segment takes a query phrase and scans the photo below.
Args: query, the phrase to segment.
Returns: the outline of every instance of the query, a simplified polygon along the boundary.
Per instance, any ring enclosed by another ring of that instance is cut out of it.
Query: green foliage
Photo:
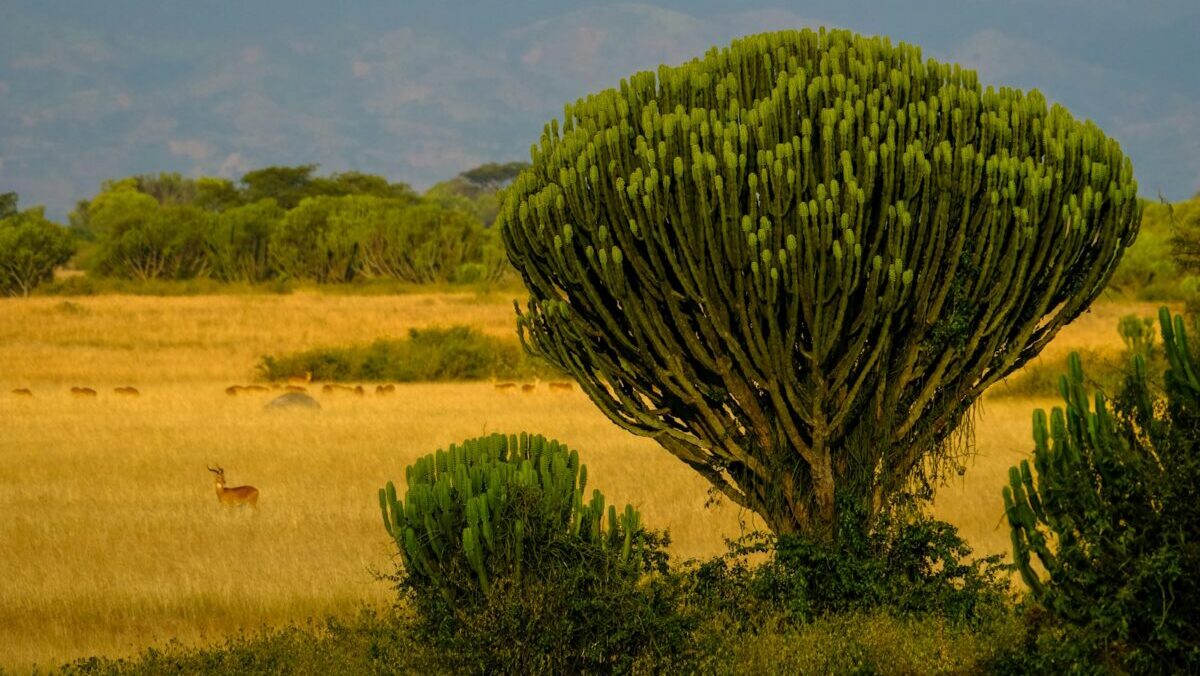
[[[367,381],[400,382],[530,378],[535,377],[561,377],[561,372],[546,364],[523,354],[515,343],[483,334],[473,327],[455,326],[446,328],[410,329],[407,338],[402,340],[379,339],[367,345],[313,349],[292,355],[264,356],[258,368],[269,381],[311,373],[317,381]]]
[[[840,31],[805,31],[751,35],[676,68],[635,74],[616,87],[578,100],[547,126],[531,153],[532,165],[507,188],[499,219],[510,260],[531,292],[528,307],[517,312],[520,337],[530,350],[570,373],[614,424],[654,439],[713,483],[728,499],[761,515],[773,532],[834,535],[837,492],[872,510],[914,485],[929,485],[957,461],[962,418],[983,391],[1036,355],[1061,326],[1080,315],[1104,288],[1124,250],[1137,234],[1141,211],[1131,164],[1115,142],[1034,91],[982,88],[974,72],[923,58],[917,47]]]
[[[803,534],[776,536],[756,532],[732,542],[728,554],[700,564],[692,573],[694,598],[706,612],[721,612],[741,626],[756,626],[775,614],[795,624],[833,613],[883,610],[900,615],[937,615],[950,620],[975,622],[1002,607],[1007,585],[1000,555],[972,560],[970,548],[950,524],[928,518],[915,509],[887,511],[872,521],[854,501],[843,502],[833,544]],[[767,556],[767,561],[752,566],[753,556]]]
[[[1012,672],[989,669],[1013,642],[1021,640],[1021,621],[1011,613],[996,613],[978,624],[955,622],[936,616],[897,616],[885,610],[833,613],[803,624],[766,621],[752,631],[734,629],[729,617],[719,612],[706,618],[693,640],[700,655],[681,665],[665,665],[660,673],[691,673],[733,675],[792,676],[799,674],[925,675],[934,674],[1007,674]]]
[[[232,207],[218,213],[214,229],[208,235],[207,242],[212,274],[216,279],[227,282],[240,281],[254,283],[266,281],[273,273],[270,251],[271,236],[279,227],[286,213],[270,198],[249,204]]]
[[[53,278],[55,268],[67,262],[74,251],[74,244],[69,235],[62,227],[45,219],[43,209],[35,208],[22,212],[0,217],[0,294],[28,296],[35,287]],[[9,193],[14,196],[12,203],[15,208],[15,194]],[[5,210],[0,204],[0,214]]]
[[[459,668],[477,673],[577,673],[583,671],[625,671],[640,653],[678,646],[687,633],[675,611],[670,585],[653,583],[641,588],[638,582],[650,571],[666,572],[665,539],[644,530],[639,513],[630,505],[619,511],[597,489],[585,500],[587,473],[576,452],[541,435],[482,436],[420,458],[406,470],[408,489],[401,501],[392,482],[378,492],[383,524],[399,550],[401,565],[395,577],[398,589],[412,602],[426,633],[449,650]]]
[[[99,241],[93,268],[101,274],[141,280],[162,279],[183,279],[202,275],[209,269],[207,239],[215,221],[213,214],[188,204],[161,205],[156,199],[136,189],[136,181],[131,179],[114,185],[91,201],[87,208],[89,226],[97,235]]]
[[[1136,241],[1126,252],[1111,280],[1110,287],[1125,296],[1142,300],[1183,300],[1200,297],[1200,196],[1174,204],[1145,202],[1141,227]]]
[[[281,219],[271,233],[269,252],[273,267],[285,278],[307,279],[322,283],[346,282],[354,278],[357,270],[358,242],[344,219],[335,218],[342,205],[342,198],[321,196],[303,199]]]
[[[14,192],[0,193],[0,220],[9,218],[18,214],[18,194]]]
[[[1074,656],[1115,663],[1139,673],[1171,673],[1200,670],[1200,555],[1200,504],[1193,494],[1200,481],[1200,370],[1194,346],[1189,345],[1182,317],[1173,318],[1164,306],[1159,316],[1167,367],[1161,396],[1149,385],[1144,355],[1132,356],[1132,372],[1110,410],[1105,396],[1096,393],[1093,406],[1087,399],[1081,360],[1072,354],[1068,373],[1059,380],[1065,407],[1033,412],[1034,472],[1027,460],[1010,469],[1009,484],[1003,491],[1016,564],[1037,602],[1066,625]]]
[[[65,676],[103,675],[122,676],[158,676],[162,674],[238,674],[243,676],[289,674],[360,674],[403,675],[416,674],[447,675],[453,673],[439,652],[417,637],[411,627],[411,618],[364,608],[355,616],[346,619],[329,618],[319,621],[310,619],[305,625],[280,628],[265,628],[201,647],[190,647],[177,643],[158,648],[150,648],[131,658],[122,659],[92,658],[81,659],[55,670]]]

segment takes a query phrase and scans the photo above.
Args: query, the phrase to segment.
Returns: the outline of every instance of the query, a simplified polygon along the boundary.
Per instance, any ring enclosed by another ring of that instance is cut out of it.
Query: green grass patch
[[[410,382],[500,379],[563,378],[562,373],[544,361],[525,354],[516,341],[499,339],[467,326],[455,326],[447,328],[412,329],[405,339],[381,339],[365,345],[319,348],[288,355],[264,356],[257,367],[267,380],[278,380],[311,373],[314,380],[325,381]]]

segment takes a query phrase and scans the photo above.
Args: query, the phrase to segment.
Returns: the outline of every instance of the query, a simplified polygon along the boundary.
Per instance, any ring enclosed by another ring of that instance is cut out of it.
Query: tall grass
[[[411,328],[467,323],[488,335],[509,338],[513,331],[511,297],[427,294],[364,297],[298,293],[282,296],[143,297],[117,296],[0,300],[0,617],[0,668],[21,670],[88,655],[128,655],[174,637],[191,644],[215,641],[240,628],[281,624],[388,603],[390,592],[371,572],[389,568],[391,552],[379,520],[374,491],[416,457],[451,442],[499,430],[533,430],[567,441],[588,455],[589,481],[615,502],[631,502],[641,510],[647,523],[670,530],[676,558],[705,557],[724,551],[723,539],[763,525],[729,503],[706,509],[708,483],[649,439],[631,436],[604,418],[581,392],[504,393],[485,383],[401,385],[394,397],[321,395],[321,411],[268,413],[261,408],[271,394],[225,396],[224,386],[251,378],[260,355],[404,335]],[[1030,449],[1030,411],[1053,401],[1007,398],[984,401],[976,427],[979,453],[962,476],[940,490],[934,515],[957,525],[979,555],[1008,551],[999,492],[1008,470]],[[1063,332],[1046,353],[1065,353],[1070,347],[1119,345],[1115,320],[1140,308],[1101,306]],[[251,483],[262,491],[258,514],[220,509],[205,464],[222,463],[232,484]],[[73,399],[66,390],[74,385],[94,387],[101,394],[93,399]],[[141,397],[119,398],[112,387],[136,385]],[[15,397],[10,389],[32,388],[33,398]]]

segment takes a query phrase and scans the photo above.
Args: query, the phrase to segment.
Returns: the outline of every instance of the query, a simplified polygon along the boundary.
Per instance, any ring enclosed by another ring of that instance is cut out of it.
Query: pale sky
[[[528,147],[563,104],[641,70],[680,63],[743,34],[790,28],[832,26],[919,44],[927,56],[977,69],[984,84],[1039,90],[1080,118],[1092,118],[1130,154],[1143,197],[1183,200],[1200,190],[1200,2],[1193,0],[1118,2],[1107,0],[957,0],[758,2],[587,3],[558,0],[385,2],[306,0],[208,1],[204,2],[4,0],[0,13],[0,192],[16,190],[23,206],[45,204],[51,216],[63,220],[75,201],[95,194],[102,180],[164,171],[233,177],[266,165],[318,163],[322,173],[350,170],[378,173],[421,189],[482,162],[528,159]]]

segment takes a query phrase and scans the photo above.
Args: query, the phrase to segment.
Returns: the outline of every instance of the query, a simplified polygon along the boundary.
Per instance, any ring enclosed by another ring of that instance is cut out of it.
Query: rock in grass
[[[298,408],[320,409],[321,406],[318,401],[306,393],[296,392],[289,392],[278,397],[267,403],[264,407],[265,410],[272,410]]]

